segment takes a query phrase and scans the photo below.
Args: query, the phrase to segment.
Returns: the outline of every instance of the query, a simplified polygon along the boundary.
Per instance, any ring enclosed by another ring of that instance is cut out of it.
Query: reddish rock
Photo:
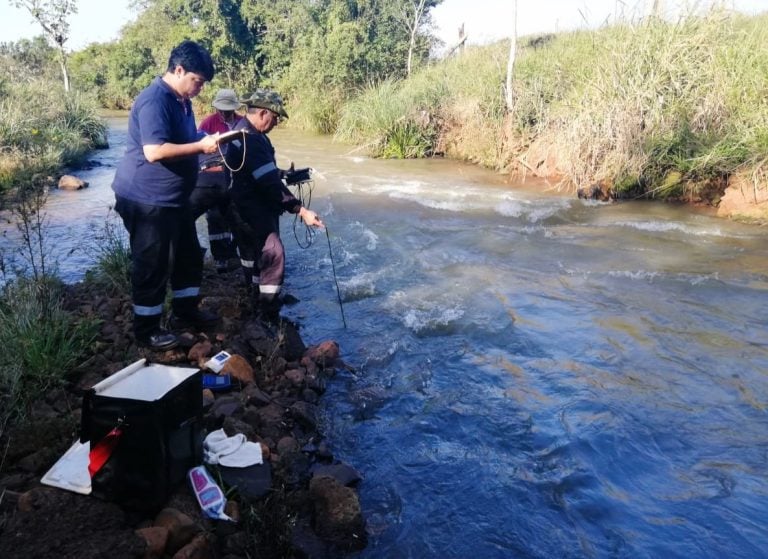
[[[193,363],[197,363],[200,368],[202,368],[210,355],[212,350],[212,343],[206,339],[200,342],[199,342],[192,346],[187,355],[188,360]]]
[[[173,555],[173,559],[214,559],[215,555],[210,542],[205,534],[198,534],[193,540],[179,550]]]
[[[296,386],[300,386],[303,384],[305,377],[305,373],[300,369],[290,369],[284,373],[284,376],[290,381],[292,385]]]
[[[339,357],[340,351],[338,343],[332,340],[328,340],[307,349],[304,356],[308,357],[322,367],[333,364]]]
[[[254,376],[253,369],[246,359],[239,355],[232,355],[224,364],[220,374],[229,374],[233,380],[237,380],[244,384],[254,383]]]
[[[154,526],[164,528],[168,530],[168,541],[166,545],[166,552],[172,555],[189,543],[195,535],[199,533],[201,529],[189,516],[176,509],[170,508],[165,508],[159,512],[154,521]]]

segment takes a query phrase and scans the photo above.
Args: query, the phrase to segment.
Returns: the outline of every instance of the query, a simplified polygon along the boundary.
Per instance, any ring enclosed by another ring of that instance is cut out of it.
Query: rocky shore
[[[205,271],[203,307],[219,311],[223,320],[208,332],[184,331],[180,347],[162,354],[137,348],[130,331],[131,305],[127,294],[108,292],[89,283],[69,286],[65,306],[79,317],[98,318],[101,327],[91,356],[71,373],[67,386],[42,395],[24,422],[6,431],[0,443],[0,557],[29,559],[234,558],[338,557],[366,546],[366,531],[355,487],[362,477],[353,467],[336,460],[322,434],[319,403],[327,383],[340,368],[345,368],[337,342],[325,340],[306,346],[296,326],[285,319],[278,325],[264,324],[250,312],[249,299],[234,272],[223,275]],[[151,362],[186,367],[201,367],[209,358],[224,349],[233,356],[225,366],[233,381],[231,389],[219,391],[202,390],[204,432],[222,428],[230,436],[241,433],[260,446],[270,475],[221,486],[228,499],[226,511],[236,522],[205,518],[188,484],[180,484],[160,511],[142,512],[124,509],[114,503],[39,484],[42,477],[79,435],[83,394],[96,383],[143,357]]]

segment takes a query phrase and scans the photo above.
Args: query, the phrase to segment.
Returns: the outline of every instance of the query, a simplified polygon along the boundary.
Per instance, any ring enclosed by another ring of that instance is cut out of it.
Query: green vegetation
[[[30,402],[39,398],[52,388],[63,385],[71,368],[79,362],[92,342],[96,332],[96,324],[91,321],[76,322],[61,306],[61,284],[52,278],[32,278],[22,277],[6,285],[0,298],[0,343],[4,349],[0,361],[0,433],[9,420],[24,416]]]
[[[362,88],[388,78],[401,78],[406,75],[410,42],[408,27],[414,5],[413,0],[392,0],[385,2],[366,0],[202,0],[190,3],[184,0],[146,0],[136,21],[126,25],[118,42],[90,47],[71,56],[70,64],[74,88],[93,92],[106,108],[127,108],[135,95],[164,70],[171,48],[186,38],[198,41],[210,50],[218,69],[213,83],[195,100],[207,112],[216,89],[226,86],[244,94],[258,86],[276,88],[289,101],[291,122],[299,122],[305,128],[326,132],[334,131],[341,104]],[[435,40],[429,33],[429,11],[442,0],[429,0],[425,6],[413,47],[413,67],[424,63]]]
[[[57,76],[56,51],[40,39],[0,45],[0,195],[15,187],[32,183],[41,184],[63,166],[78,164],[91,149],[106,146],[106,126],[96,114],[96,102],[92,96],[75,92],[65,93]]]
[[[768,75],[768,16],[748,18],[713,12],[703,17],[691,17],[672,24],[652,18],[641,22],[540,38],[519,44],[514,79],[515,107],[509,114],[504,107],[502,87],[509,43],[467,50],[460,56],[437,64],[406,80],[382,83],[343,107],[336,137],[370,147],[373,155],[419,156],[437,151],[512,173],[532,170],[565,177],[563,187],[579,187],[603,180],[621,194],[667,197],[695,196],[727,176],[745,168],[764,167],[768,156],[768,115],[765,98]],[[407,137],[408,145],[398,145]]]
[[[114,293],[130,293],[131,289],[130,282],[130,250],[126,233],[116,214],[110,211],[103,224],[101,231],[94,232],[91,248],[94,254],[96,263],[94,268],[86,273],[86,280],[105,287]]]

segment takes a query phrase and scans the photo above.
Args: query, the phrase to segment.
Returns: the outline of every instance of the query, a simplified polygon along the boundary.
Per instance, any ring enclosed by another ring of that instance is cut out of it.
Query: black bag
[[[134,510],[155,511],[160,509],[178,484],[184,481],[188,469],[200,463],[202,456],[202,372],[197,370],[153,400],[120,396],[119,381],[107,390],[100,390],[101,382],[85,395],[82,409],[81,442],[90,441],[92,454],[95,446],[117,426],[120,435],[109,458],[91,479],[93,495]],[[138,367],[133,374],[162,374],[171,368],[156,366]]]

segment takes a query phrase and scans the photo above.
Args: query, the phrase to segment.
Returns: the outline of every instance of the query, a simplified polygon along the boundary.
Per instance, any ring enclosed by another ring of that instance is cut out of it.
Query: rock
[[[272,402],[271,397],[260,389],[254,384],[252,384],[245,387],[243,391],[247,398],[247,404],[252,405],[259,407],[267,405]]]
[[[187,349],[191,349],[197,342],[197,337],[193,334],[189,332],[183,332],[177,336],[180,348]]]
[[[277,444],[277,451],[280,456],[285,455],[297,451],[299,447],[298,443],[294,437],[287,436],[280,439]]]
[[[214,559],[215,555],[212,549],[211,544],[206,534],[198,534],[193,539],[193,540],[179,550],[173,555],[173,559]]]
[[[136,530],[136,534],[145,540],[147,544],[147,549],[142,559],[161,559],[163,555],[168,539],[169,535],[168,529],[164,527],[152,526]]]
[[[203,408],[206,409],[212,406],[215,402],[215,395],[211,390],[206,388],[202,392],[203,404]]]
[[[168,530],[168,541],[166,545],[166,553],[172,555],[188,544],[202,529],[193,521],[191,517],[173,508],[165,508],[159,512],[154,521],[154,526],[164,528]]]
[[[305,373],[300,369],[290,369],[284,373],[284,376],[290,381],[292,385],[299,387],[303,384],[305,377]]]
[[[359,472],[350,465],[343,463],[329,465],[323,464],[314,464],[310,470],[313,476],[322,476],[331,477],[335,479],[344,486],[350,486],[359,482],[362,478]]]
[[[240,412],[243,408],[242,403],[234,396],[227,396],[216,399],[209,412],[209,414],[217,418],[228,417]]]
[[[271,491],[271,467],[269,462],[265,461],[264,463],[239,468],[219,466],[219,472],[224,483],[230,487],[237,487],[239,497],[248,501],[253,501],[262,497]]]
[[[212,350],[212,345],[210,341],[206,339],[193,345],[190,349],[187,355],[188,360],[193,363],[197,363],[199,368],[203,368],[204,364],[207,362]]]
[[[309,388],[305,388],[307,389],[302,390],[301,396],[303,400],[309,403],[316,404],[319,402],[319,396],[317,392]]]
[[[317,536],[312,529],[309,520],[302,518],[298,518],[291,530],[291,545],[295,551],[294,556],[316,559],[324,559],[332,557],[329,549],[329,545]]]
[[[233,380],[237,380],[246,385],[254,382],[254,376],[253,369],[249,363],[240,355],[232,355],[224,364],[220,374],[229,374]]]
[[[343,549],[350,550],[358,550],[364,548],[367,542],[361,509],[358,497],[354,490],[343,485],[331,477],[320,476],[312,478],[310,482],[310,495],[314,508],[314,523],[316,533],[324,539],[333,543]]]
[[[256,433],[253,427],[248,423],[232,417],[226,417],[223,423],[222,428],[229,437],[233,436],[237,434],[244,434],[248,440],[254,440],[256,436]]]
[[[612,189],[607,184],[600,182],[592,184],[588,187],[582,187],[577,190],[577,196],[581,199],[589,199],[607,202],[611,200],[613,196]]]
[[[304,356],[309,358],[323,368],[328,365],[332,365],[339,357],[340,353],[340,349],[338,343],[334,341],[325,341],[317,345],[312,346],[305,351]]]
[[[44,474],[55,462],[59,457],[57,452],[51,448],[47,447],[41,449],[34,453],[25,457],[18,462],[18,467],[27,472],[34,474]]]
[[[314,430],[317,425],[318,417],[317,405],[299,401],[294,403],[290,408],[291,414],[296,420],[307,428]]]
[[[71,191],[83,189],[88,187],[89,183],[73,175],[63,175],[58,182],[58,188],[63,190],[67,190]]]

